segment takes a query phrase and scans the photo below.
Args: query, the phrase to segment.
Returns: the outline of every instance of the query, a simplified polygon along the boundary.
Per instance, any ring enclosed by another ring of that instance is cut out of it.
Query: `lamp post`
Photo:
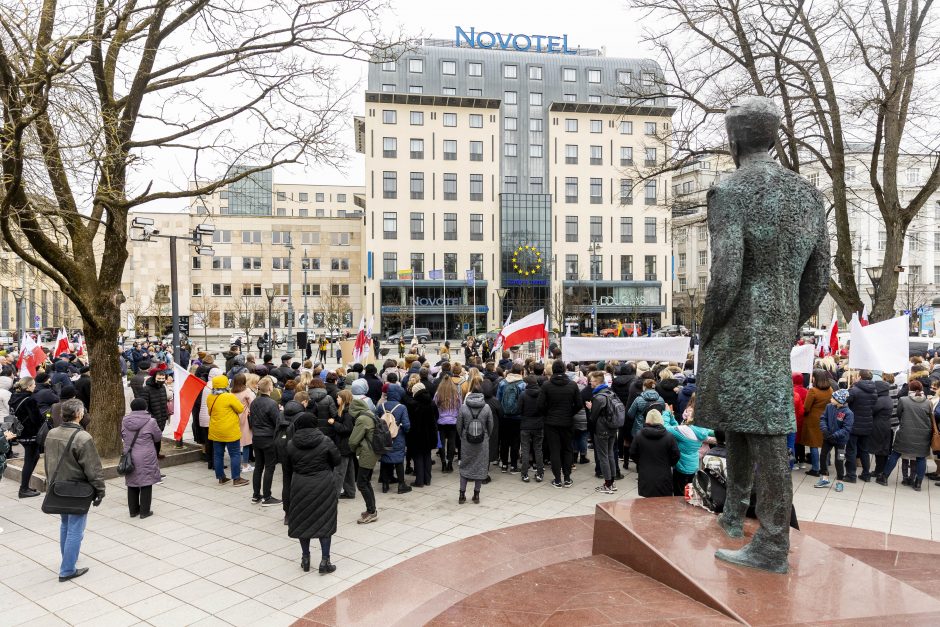
[[[690,287],[686,290],[690,301],[690,333],[694,335],[695,329],[695,301],[696,287]]]
[[[273,302],[275,290],[272,286],[269,288],[265,288],[265,294],[269,304],[268,313],[268,335],[267,350],[273,357],[273,333],[272,316]]]
[[[293,325],[294,313],[292,299],[292,251],[295,249],[289,239],[285,246],[288,251],[288,324],[287,352],[293,357],[295,349],[295,339],[293,336]]]
[[[872,267],[869,267],[865,269],[872,283],[872,290],[870,293],[872,296],[872,316],[874,320],[875,301],[875,297],[877,294],[880,282],[882,278],[883,270],[883,266],[876,266]]]
[[[309,260],[307,256],[307,249],[303,249],[304,257],[302,262],[303,276],[303,285],[304,321],[304,335],[309,345],[308,329],[309,325],[308,300],[307,275],[309,268]],[[307,347],[305,346],[303,349],[305,353]]]
[[[593,335],[596,337],[598,333],[597,324],[597,277],[599,273],[596,270],[596,265],[599,261],[597,253],[601,248],[599,242],[595,241],[590,244],[589,249],[591,254],[590,263],[590,269],[593,286],[592,303],[592,315]]]
[[[23,343],[25,336],[26,323],[25,322],[25,288],[13,288],[12,291],[16,305],[17,311],[17,317],[19,320],[18,326],[19,338],[19,347],[22,348]]]
[[[508,293],[508,288],[502,288],[502,287],[495,290],[497,296],[499,300],[500,306],[499,308],[500,318],[496,321],[501,324],[505,320],[505,316],[503,306],[504,300]]]

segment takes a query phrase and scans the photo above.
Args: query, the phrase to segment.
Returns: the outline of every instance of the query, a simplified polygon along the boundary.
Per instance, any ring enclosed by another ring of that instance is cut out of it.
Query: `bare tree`
[[[123,308],[128,315],[133,317],[134,323],[134,328],[127,331],[134,333],[134,337],[139,337],[146,332],[145,326],[143,318],[147,310],[147,305],[141,297],[133,296],[126,299]]]
[[[233,297],[230,310],[234,316],[237,328],[245,333],[245,346],[249,348],[252,344],[251,337],[252,330],[259,327],[256,323],[259,316],[265,321],[267,314],[267,304],[263,303],[261,298],[243,295]]]
[[[115,342],[120,324],[121,279],[127,256],[128,212],[148,202],[201,196],[281,164],[315,162],[337,164],[347,153],[338,137],[347,116],[345,105],[349,93],[332,59],[340,57],[380,60],[390,48],[378,34],[378,0],[254,0],[155,0],[145,3],[116,0],[95,0],[84,7],[47,0],[24,0],[0,5],[0,99],[4,113],[0,133],[0,230],[9,248],[66,290],[82,317],[96,380],[92,393],[93,432],[104,455],[118,452],[120,418],[124,411]],[[184,190],[168,187],[159,180],[146,180],[148,161],[158,153],[170,152],[192,161],[191,181],[208,181]]]
[[[157,285],[147,307],[146,312],[154,321],[155,328],[154,333],[158,338],[163,336],[168,322],[171,318],[171,301],[168,294],[169,286],[165,285]]]
[[[324,285],[324,290],[319,299],[319,310],[323,317],[324,323],[328,331],[338,331],[348,321],[352,311],[349,301],[348,293],[345,295],[342,294],[342,285],[333,281],[330,281]]]
[[[204,334],[204,347],[208,348],[208,329],[214,317],[218,323],[218,318],[220,314],[220,309],[214,299],[210,298],[207,294],[203,293],[198,297],[192,298],[190,307],[192,314],[192,327],[202,326]]]
[[[633,6],[648,10],[658,28],[647,40],[659,49],[666,66],[665,77],[654,91],[681,103],[673,133],[674,156],[658,171],[677,170],[700,154],[719,152],[711,147],[722,146],[721,115],[730,103],[746,95],[765,95],[780,103],[783,116],[782,133],[773,150],[782,165],[799,173],[809,163],[819,165],[832,183],[828,193],[830,221],[835,231],[834,271],[829,292],[846,316],[862,308],[852,251],[851,216],[868,208],[852,188],[846,153],[864,152],[875,206],[887,233],[882,277],[873,313],[878,320],[891,317],[898,285],[898,273],[906,231],[931,194],[940,187],[940,165],[936,153],[936,89],[930,74],[936,72],[940,50],[936,18],[930,19],[933,1],[901,0],[892,3],[861,0],[825,4],[768,0],[729,2],[721,0],[631,0]],[[912,186],[898,173],[906,154],[925,155],[926,179]]]

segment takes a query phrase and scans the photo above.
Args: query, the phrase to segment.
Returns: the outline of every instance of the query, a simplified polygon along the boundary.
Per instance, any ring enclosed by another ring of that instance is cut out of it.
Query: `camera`
[[[145,236],[160,235],[160,229],[156,227],[151,225],[146,225],[148,226],[143,226],[143,232]]]

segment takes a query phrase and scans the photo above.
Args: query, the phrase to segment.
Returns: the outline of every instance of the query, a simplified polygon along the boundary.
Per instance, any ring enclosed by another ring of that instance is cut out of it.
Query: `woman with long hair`
[[[482,389],[482,376],[477,368],[474,367],[469,369],[468,377],[460,386],[461,398],[465,398],[470,391],[475,385]]]
[[[244,409],[239,415],[239,425],[241,432],[242,464],[242,473],[247,473],[253,471],[254,467],[249,464],[252,454],[251,448],[253,441],[253,436],[248,419],[250,406],[257,394],[248,386],[248,376],[258,376],[247,373],[241,373],[235,376],[231,392],[238,398]]]
[[[461,398],[457,387],[450,376],[443,375],[440,379],[433,401],[438,410],[438,417],[437,422],[442,446],[439,452],[442,462],[442,472],[452,472],[457,438],[456,423],[461,404]]]
[[[355,423],[355,419],[350,412],[350,407],[353,401],[353,396],[351,390],[347,389],[339,392],[337,396],[337,417],[328,420],[334,434],[334,441],[340,453],[340,462],[334,470],[334,481],[339,498],[354,499],[356,495],[356,485],[357,465],[356,458],[349,445],[349,438]]]
[[[823,444],[823,437],[820,425],[820,419],[830,402],[833,392],[832,381],[827,370],[819,368],[812,373],[812,386],[808,391],[804,401],[803,420],[797,442],[805,447],[809,448],[811,468],[805,474],[814,477],[820,477],[820,449]]]

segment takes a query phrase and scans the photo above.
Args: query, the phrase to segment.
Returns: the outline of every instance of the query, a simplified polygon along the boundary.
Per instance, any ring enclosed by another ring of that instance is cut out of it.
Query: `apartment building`
[[[659,67],[650,60],[607,58],[598,50],[578,49],[571,54],[525,52],[471,47],[458,36],[455,40],[430,40],[392,60],[370,65],[365,116],[356,119],[357,148],[366,159],[365,308],[380,314],[385,334],[415,323],[442,337],[452,337],[476,325],[479,330],[500,325],[510,310],[517,316],[545,306],[559,329],[562,317],[573,318],[588,331],[595,305],[599,327],[614,320],[641,318],[658,326],[671,319],[671,290],[668,195],[667,177],[639,182],[644,170],[666,160],[672,110],[664,98],[653,98]]]

